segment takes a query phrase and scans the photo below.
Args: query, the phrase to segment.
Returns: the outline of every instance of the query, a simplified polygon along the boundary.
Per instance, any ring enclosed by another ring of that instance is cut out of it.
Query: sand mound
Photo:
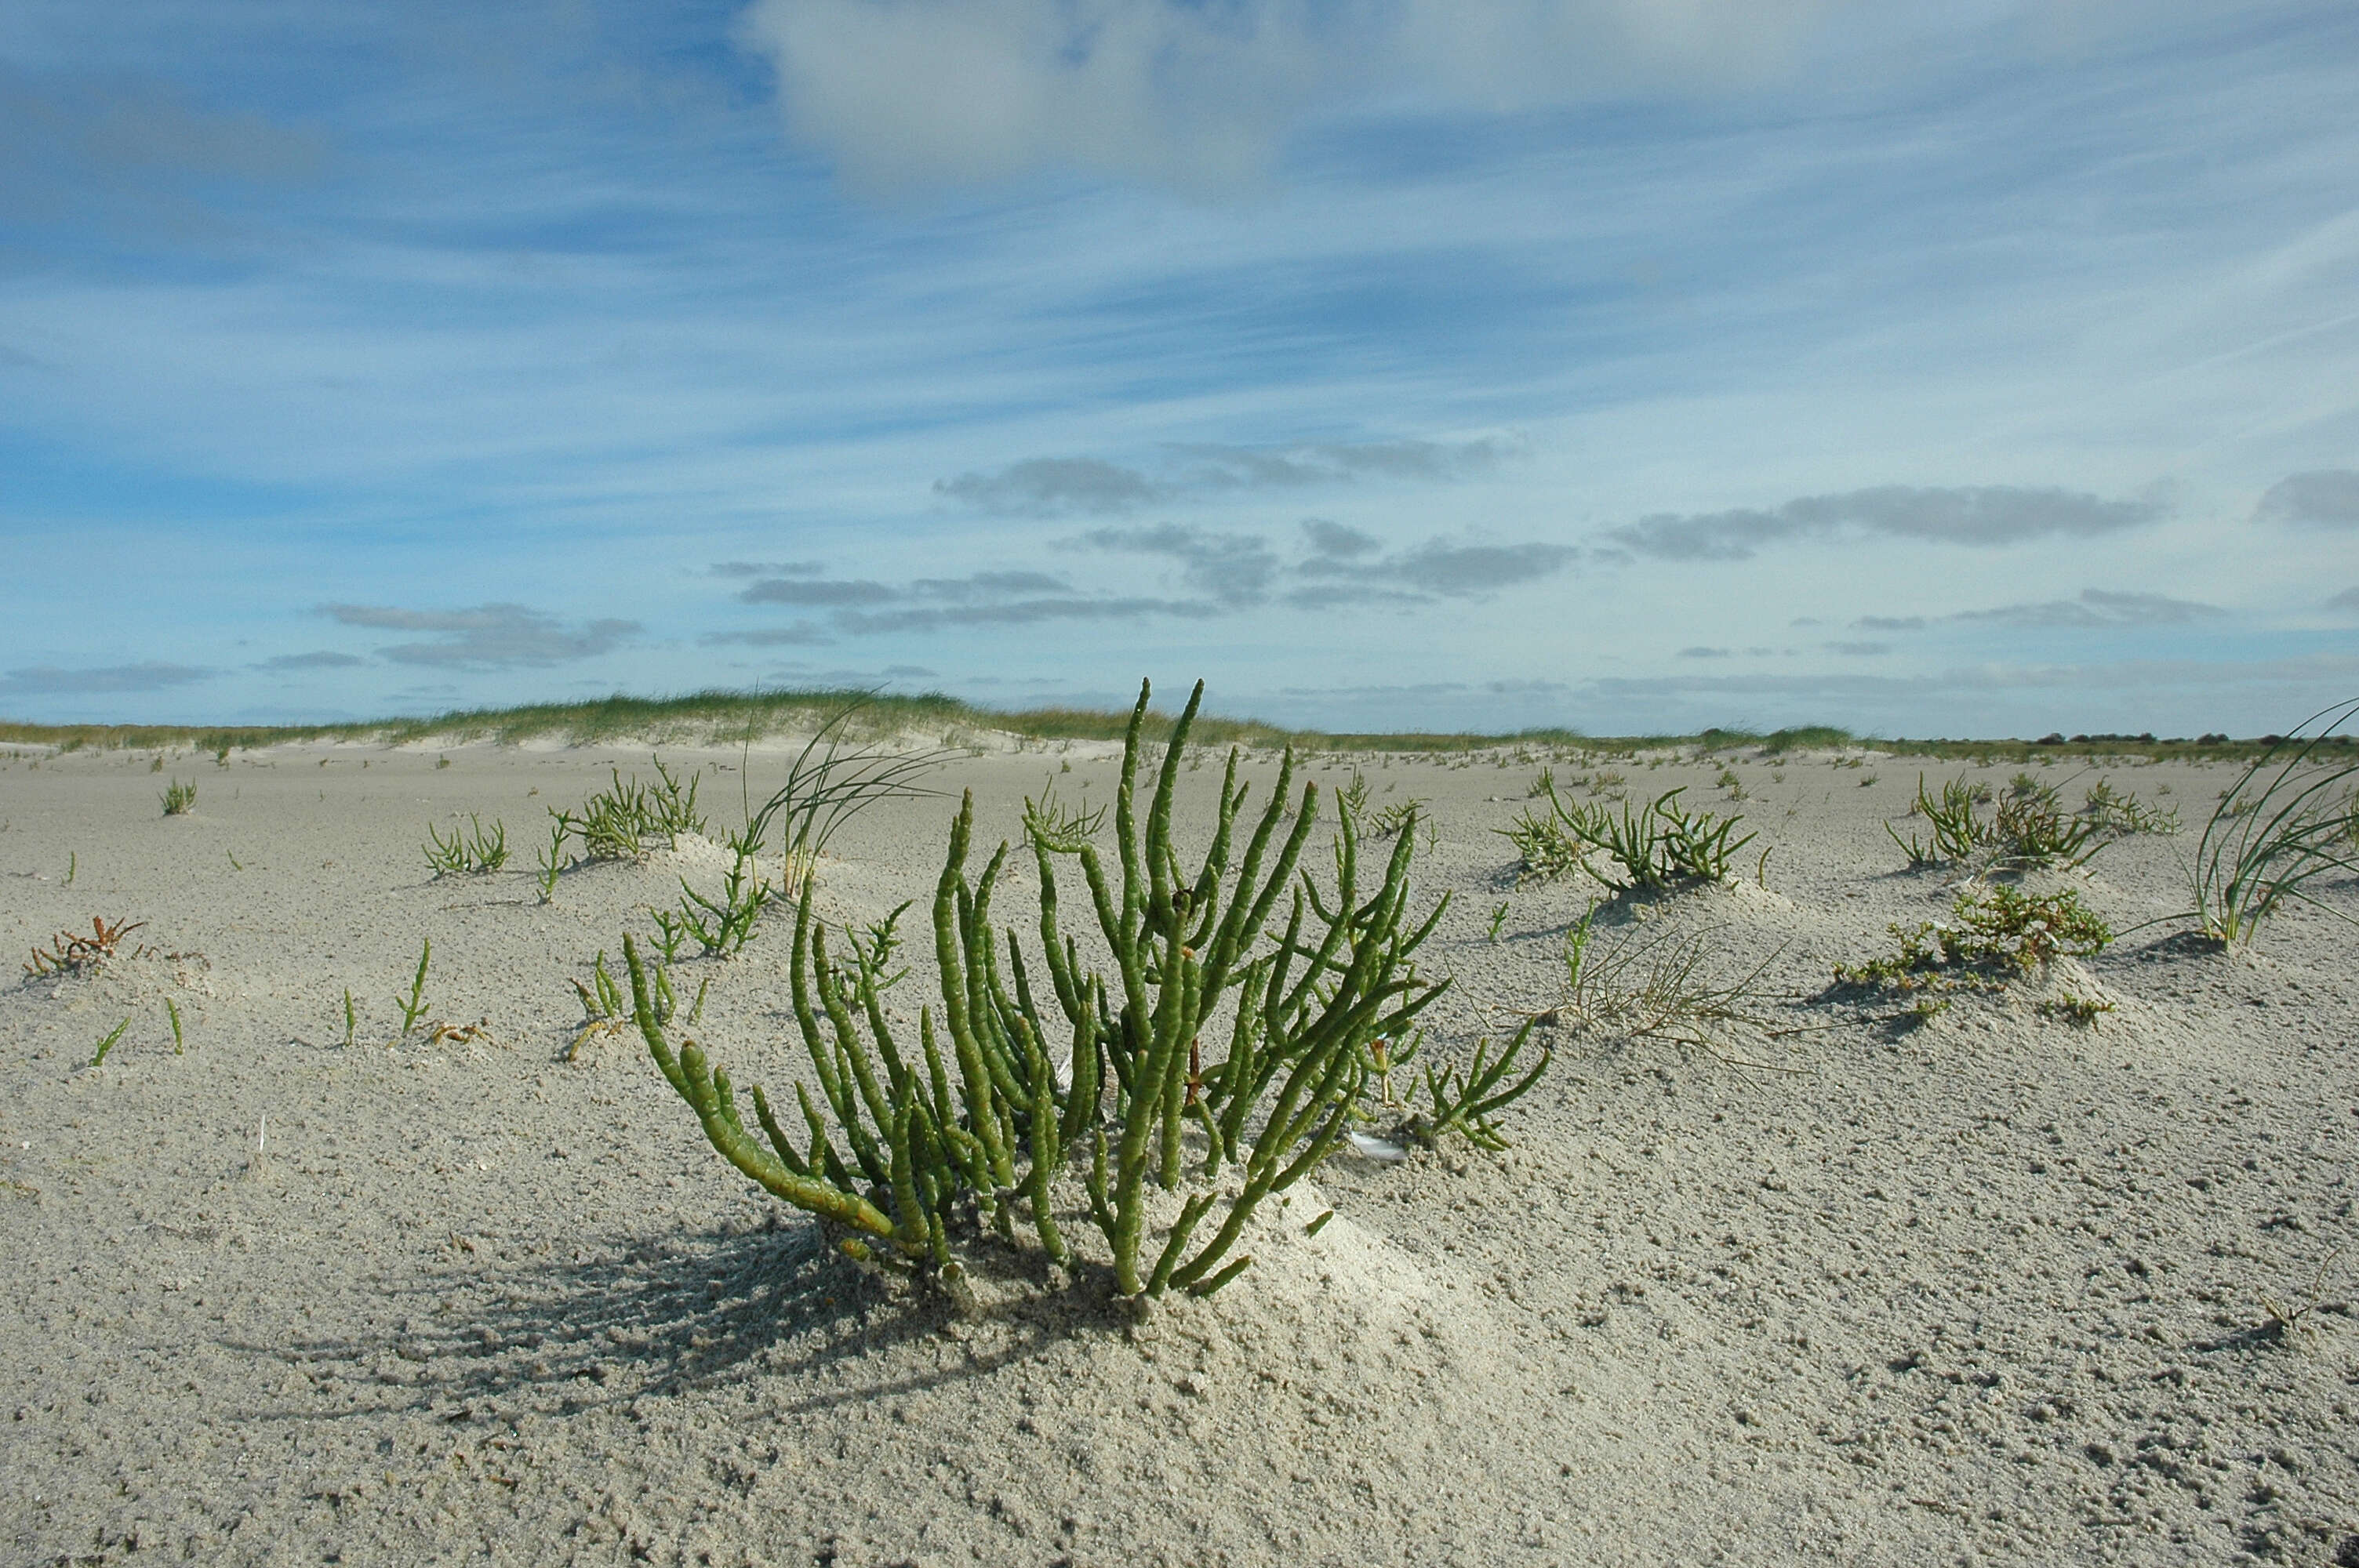
[[[0,1494],[14,1563],[1240,1563],[2333,1562],[2359,1529],[2353,1168],[2359,1023],[2347,927],[2299,908],[2272,922],[2257,955],[2214,955],[2159,926],[1916,1024],[1828,982],[1956,898],[1955,876],[1907,870],[1885,833],[1914,785],[1801,757],[1628,770],[1634,797],[1738,768],[1768,862],[1727,886],[1640,900],[1573,881],[1518,884],[1502,828],[1523,808],[1524,773],[1452,760],[1357,762],[1382,797],[1430,803],[1419,897],[1453,896],[1424,961],[1455,983],[1430,1017],[1437,1043],[1460,1048],[1562,999],[1565,933],[1593,907],[1599,942],[1698,936],[1772,1022],[1719,1053],[1556,1027],[1554,1071],[1507,1121],[1515,1148],[1332,1162],[1256,1219],[1252,1269],[1211,1301],[1170,1300],[1142,1321],[1113,1304],[1088,1266],[1060,1283],[1036,1255],[973,1242],[980,1312],[861,1272],[720,1162],[627,1033],[575,1040],[592,957],[728,867],[713,839],[565,874],[544,904],[527,866],[545,806],[601,789],[625,749],[390,751],[344,745],[202,766],[197,816],[163,820],[145,760],[91,752],[0,768],[0,935],[23,954],[98,917],[145,922],[136,944],[89,973],[0,989],[0,1362],[10,1368]],[[845,828],[821,870],[828,921],[870,923],[907,900],[903,1014],[930,997],[929,908],[955,796],[886,806]],[[786,924],[774,918],[741,956],[679,966],[706,1000],[697,1035],[745,1078],[784,1086],[802,1065],[785,997]],[[944,784],[977,790],[978,856],[1016,829],[1025,793],[1108,799],[1114,748],[972,756]],[[2130,838],[2064,885],[2125,929],[2183,902],[2180,843]],[[433,880],[419,846],[454,813],[508,821],[518,869]],[[1017,856],[997,913],[1030,938],[1036,873]],[[2124,782],[2208,802],[2223,780],[2166,766]],[[397,1007],[431,938],[422,1027],[399,1040]],[[1211,770],[1181,798],[1181,835],[1202,834]],[[1316,758],[1305,774],[1348,784],[1353,760]]]

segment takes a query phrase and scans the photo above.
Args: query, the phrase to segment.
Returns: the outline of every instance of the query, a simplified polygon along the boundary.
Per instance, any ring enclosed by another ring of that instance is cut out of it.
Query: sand
[[[97,916],[143,923],[95,974],[0,986],[0,1532],[10,1563],[2359,1563],[2359,1256],[2353,1208],[2359,1081],[2353,929],[2296,907],[2245,955],[2203,952],[2165,924],[1912,1031],[1826,991],[1832,964],[1888,950],[1887,923],[1942,914],[1955,877],[1905,869],[1884,827],[1908,807],[1917,763],[1828,756],[1736,760],[1756,845],[1742,884],[1602,907],[1600,941],[1706,930],[1725,975],[1756,967],[1781,1035],[1740,1032],[1719,1053],[1558,1028],[1552,1073],[1506,1119],[1507,1153],[1450,1147],[1396,1166],[1339,1158],[1264,1217],[1253,1270],[1212,1301],[1171,1300],[1145,1321],[1003,1259],[981,1316],[860,1272],[717,1159],[632,1036],[593,1037],[568,1062],[591,957],[721,866],[712,844],[570,872],[543,905],[527,864],[547,822],[645,751],[342,746],[177,758],[20,751],[0,763],[0,943],[16,956]],[[1506,839],[1536,767],[1487,754],[1472,762],[1361,760],[1377,805],[1425,796],[1440,838],[1419,862],[1419,899],[1455,896],[1427,957],[1457,985],[1434,1019],[1446,1049],[1559,999],[1564,932],[1596,893],[1572,881],[1519,888]],[[712,984],[699,1036],[743,1077],[784,1084],[800,1056],[785,1010],[786,925],[774,920],[738,958],[682,966]],[[951,804],[887,804],[845,827],[821,871],[828,913],[870,919],[931,889]],[[985,842],[1012,832],[1026,791],[1110,794],[1112,747],[968,757],[940,778],[975,790]],[[2078,875],[2043,873],[2126,928],[2180,907],[2187,836],[2125,838]],[[430,879],[419,846],[472,813],[506,821],[516,860],[498,875]],[[2082,773],[2201,821],[2231,770],[2119,765]],[[739,752],[666,749],[699,773],[718,831],[737,820]],[[399,1038],[397,1004],[429,936],[429,1017],[478,1035]],[[1638,762],[1629,787],[1713,799],[1719,765]],[[2065,990],[2115,1003],[2087,1030],[2036,1010]],[[174,774],[198,784],[195,811],[167,819],[157,795]],[[1183,833],[1200,832],[1211,767],[1186,776]],[[756,793],[784,775],[781,754],[754,753]]]

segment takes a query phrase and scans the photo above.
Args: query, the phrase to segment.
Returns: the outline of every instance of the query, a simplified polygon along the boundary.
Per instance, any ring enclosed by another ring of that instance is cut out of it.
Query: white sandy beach
[[[986,1312],[865,1277],[712,1152],[634,1034],[612,1033],[565,1059],[582,1011],[569,982],[671,903],[682,876],[715,885],[726,862],[693,839],[640,863],[587,866],[542,904],[530,865],[549,808],[648,772],[646,749],[321,746],[175,757],[82,752],[0,759],[0,944],[20,961],[94,917],[141,924],[96,973],[0,985],[0,1536],[9,1563],[875,1564],[2359,1563],[2359,968],[2349,926],[2297,905],[2220,955],[2164,924],[2003,996],[1965,996],[1934,1023],[1899,1030],[1855,1000],[1821,1000],[1836,963],[1890,949],[1886,926],[1948,910],[1954,876],[1908,869],[1885,831],[1929,776],[1970,773],[2003,791],[2013,769],[1824,755],[1619,764],[1636,797],[1683,784],[1759,830],[1742,882],[1598,912],[1601,942],[1628,941],[1641,919],[1711,930],[1722,974],[1764,965],[1765,1006],[1792,1033],[1737,1033],[1723,1058],[1559,1028],[1552,1073],[1505,1119],[1503,1155],[1458,1145],[1393,1166],[1343,1157],[1266,1213],[1246,1274],[1207,1301],[1175,1297],[1136,1323],[1092,1288],[1053,1291],[1006,1260]],[[1427,966],[1456,977],[1435,1035],[1456,1049],[1557,1000],[1566,929],[1599,891],[1574,881],[1516,886],[1511,822],[1537,764],[1485,752],[1468,763],[1358,758],[1377,805],[1423,797],[1440,838],[1419,858],[1419,908],[1448,892]],[[1111,795],[1118,747],[1001,749],[951,764],[949,799],[890,802],[853,819],[820,872],[830,919],[873,919],[908,898],[909,1009],[930,992],[923,921],[958,790],[978,798],[978,838],[1016,832],[1026,792],[1053,776],[1070,797]],[[2122,839],[2068,884],[2119,930],[2186,903],[2180,864],[2228,767],[2114,765],[2078,775],[2176,806],[2190,829]],[[691,981],[711,978],[700,1039],[744,1079],[784,1084],[802,1052],[785,1002],[788,915],[729,961],[682,960]],[[420,851],[429,826],[504,821],[514,858],[501,873],[431,879]],[[714,838],[739,820],[740,753],[664,748],[698,770]],[[479,1038],[399,1038],[396,999],[431,938],[428,1022],[481,1025]],[[2035,1010],[2064,985],[2112,1001],[2093,1029]],[[1182,776],[1182,836],[1201,835],[1219,764]],[[192,814],[166,817],[157,795],[175,775],[200,791]],[[787,754],[752,757],[756,799],[784,776]],[[1750,796],[1732,806],[1713,786],[1727,761]],[[1017,879],[999,918],[1029,932]],[[1310,776],[1348,782],[1352,762],[1319,758]]]

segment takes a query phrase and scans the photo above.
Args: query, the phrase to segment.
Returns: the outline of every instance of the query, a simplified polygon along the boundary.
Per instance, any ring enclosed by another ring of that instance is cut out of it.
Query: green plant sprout
[[[1625,802],[1618,816],[1602,805],[1567,804],[1559,794],[1549,794],[1551,818],[1536,818],[1529,811],[1516,827],[1504,831],[1521,846],[1538,849],[1549,863],[1582,869],[1614,891],[1648,890],[1725,879],[1734,855],[1758,836],[1755,832],[1734,837],[1743,816],[1686,812],[1674,804],[1686,786],[1678,786],[1635,812]],[[1619,876],[1598,871],[1584,858],[1587,849],[1602,851],[1623,869]]]
[[[561,818],[552,824],[550,844],[536,857],[541,871],[536,880],[540,903],[547,904],[553,901],[554,889],[560,871],[565,868],[564,848],[569,830],[566,822]]]
[[[1490,944],[1495,946],[1499,941],[1501,933],[1509,914],[1509,903],[1504,900],[1495,907],[1490,918],[1486,937]]]
[[[92,1067],[99,1066],[112,1049],[125,1034],[131,1021],[128,1015],[98,1042],[94,1054],[90,1064]]]
[[[164,816],[168,816],[186,815],[191,811],[198,792],[193,781],[182,781],[174,777],[159,797]]]
[[[1356,821],[1366,814],[1370,785],[1359,769],[1353,768],[1351,784],[1342,787],[1336,792],[1339,810],[1348,811]],[[1389,756],[1385,765],[1389,768]]]
[[[348,1049],[353,1044],[357,1027],[356,1011],[351,990],[347,987],[343,992],[343,1010],[344,1026],[343,1046]]]
[[[423,850],[429,866],[437,879],[452,874],[487,874],[500,870],[508,859],[504,823],[495,819],[494,829],[488,834],[482,828],[479,816],[470,814],[471,830],[465,834],[455,828],[447,842],[432,824],[429,825],[429,841]]]
[[[2103,919],[2082,904],[2075,890],[2032,895],[2003,884],[1961,892],[1953,904],[1951,924],[1891,925],[1897,951],[1857,966],[1835,965],[1832,991],[1881,992],[1916,999],[1907,1015],[1919,1024],[1946,1009],[1952,992],[1965,990],[2002,991],[2009,982],[2045,971],[2058,956],[2092,957],[2112,943],[2114,934]],[[2066,997],[2043,1011],[2078,1022],[2076,999]],[[2091,1004],[2087,1023],[2112,1004]]]
[[[683,876],[679,881],[683,896],[677,925],[682,934],[694,937],[709,957],[726,957],[741,950],[751,937],[761,912],[773,899],[777,891],[756,871],[753,846],[738,843],[719,899],[697,892]]]
[[[2103,830],[2120,837],[2145,835],[2174,836],[2181,829],[2177,806],[2159,808],[2144,804],[2134,795],[2117,794],[2106,781],[2101,780],[2086,791],[2082,813],[2094,819]]]
[[[2059,866],[2071,870],[2083,864],[2106,845],[2102,822],[2074,817],[2064,811],[2052,790],[2042,787],[2026,794],[2017,794],[1998,804],[1992,829],[2003,864],[2022,867]]]
[[[676,962],[688,935],[686,924],[683,918],[669,910],[650,909],[650,915],[657,928],[656,949],[663,963],[668,966]]]
[[[1413,836],[1400,837],[1377,890],[1362,885],[1351,812],[1339,811],[1332,899],[1306,874],[1293,889],[1283,936],[1263,945],[1317,817],[1315,784],[1290,808],[1291,753],[1240,859],[1232,859],[1245,795],[1232,750],[1211,844],[1190,878],[1171,839],[1172,800],[1202,691],[1199,685],[1173,730],[1143,824],[1135,806],[1149,691],[1143,682],[1114,806],[1115,875],[1067,816],[1027,802],[1026,835],[1039,873],[1039,987],[1016,934],[994,929],[989,903],[1010,848],[1004,843],[970,881],[971,795],[955,818],[932,912],[941,1005],[920,1009],[917,1043],[896,1032],[881,997],[892,944],[849,942],[848,962],[832,958],[808,879],[799,900],[789,972],[797,1022],[820,1088],[798,1088],[799,1134],[755,1090],[758,1139],[741,1121],[732,1081],[692,1040],[675,1048],[656,1016],[647,968],[626,937],[636,1018],[654,1060],[726,1160],[773,1194],[818,1217],[852,1257],[915,1270],[956,1292],[965,1272],[953,1244],[978,1222],[1012,1239],[1020,1217],[1053,1262],[1074,1260],[1057,1214],[1079,1167],[1080,1215],[1103,1238],[1117,1293],[1128,1299],[1220,1290],[1252,1261],[1232,1252],[1260,1202],[1298,1180],[1340,1145],[1369,1072],[1371,1041],[1396,1037],[1447,986],[1419,978],[1413,957],[1447,906],[1408,923]],[[1077,859],[1114,974],[1092,972],[1060,922],[1055,864]],[[1227,1002],[1223,1059],[1206,1064],[1201,1036]],[[1056,1034],[1071,1040],[1061,1071],[1050,1050]],[[1200,1159],[1185,1159],[1189,1128],[1200,1134]]]
[[[78,873],[78,852],[70,851],[70,860],[69,871],[61,885],[71,886]]]
[[[2088,998],[2068,991],[2036,1003],[2035,1011],[2040,1014],[2085,1029],[2093,1029],[2101,1014],[2115,1011],[2116,1005],[2113,1000],[2100,998]]]
[[[401,1035],[408,1036],[432,1005],[422,999],[430,957],[430,937],[423,940],[420,960],[413,978],[413,982],[407,999],[395,998],[396,1006],[403,1014]]]
[[[242,872],[244,869],[242,864],[238,861],[234,853],[225,849],[225,855],[234,871]]]
[[[1632,934],[1600,946],[1595,919],[1599,906],[1593,903],[1566,935],[1564,957],[1565,982],[1557,1006],[1538,1015],[1537,1022],[1570,1021],[1590,1033],[1632,1040],[1655,1040],[1701,1050],[1732,1065],[1765,1066],[1724,1054],[1723,1033],[1734,1024],[1770,1033],[1780,1033],[1756,1005],[1760,979],[1778,956],[1776,952],[1734,979],[1713,979],[1712,931],[1682,933],[1668,928]]]
[[[1888,823],[1886,830],[1914,867],[1963,861],[1990,841],[1991,828],[1974,812],[1980,788],[1962,776],[1944,784],[1938,802],[1928,794],[1924,775],[1921,772],[1910,816],[1923,817],[1931,831],[1930,840],[1920,842],[1914,831],[1905,841]]]
[[[174,1054],[184,1054],[184,1036],[181,1017],[173,999],[167,997],[165,1002],[174,1044]]]
[[[697,808],[697,792],[701,780],[692,773],[683,785],[657,757],[650,756],[659,782],[644,785],[635,774],[626,785],[616,768],[610,768],[611,788],[588,798],[575,813],[549,808],[555,826],[552,861],[569,838],[579,837],[585,855],[592,860],[639,860],[657,845],[672,846],[680,834],[703,834],[707,823]]]
[[[1925,819],[1931,837],[1921,842],[1913,831],[1906,839],[1887,823],[1886,832],[1914,867],[1965,862],[1987,853],[1991,865],[2078,868],[2105,846],[2106,823],[2098,817],[2076,817],[2064,812],[2055,789],[2019,773],[2006,798],[1998,802],[1994,816],[1984,819],[1975,808],[1989,798],[1987,787],[1960,777],[1944,784],[1938,801],[1928,794],[1922,773],[1909,815]]]
[[[1511,1083],[1506,1081],[1538,1020],[1527,1018],[1495,1058],[1487,1058],[1488,1041],[1478,1041],[1472,1057],[1462,1069],[1453,1064],[1444,1064],[1438,1073],[1432,1061],[1424,1065],[1424,1084],[1430,1110],[1414,1113],[1395,1131],[1431,1148],[1446,1134],[1456,1133],[1481,1148],[1495,1152],[1509,1147],[1490,1119],[1531,1090],[1551,1063],[1553,1050],[1543,1046],[1540,1058],[1523,1077]]]
[[[593,1037],[629,1031],[636,1023],[631,1001],[607,968],[603,948],[593,959],[592,984],[571,980],[583,1009],[584,1018],[565,1053],[565,1061],[578,1060],[582,1046]],[[658,1023],[669,1024],[678,1010],[668,968],[658,968],[653,975],[653,1000]],[[691,1027],[700,1022],[712,982],[710,975],[702,980],[685,1022]]]

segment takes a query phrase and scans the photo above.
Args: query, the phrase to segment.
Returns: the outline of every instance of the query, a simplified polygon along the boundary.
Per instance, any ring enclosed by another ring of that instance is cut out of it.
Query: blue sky
[[[601,695],[842,682],[945,691],[995,705],[1123,701],[1138,678],[1208,679],[1216,709],[1310,726],[1641,730],[1822,721],[1902,735],[2278,730],[2359,686],[2359,12],[2346,5],[2036,0],[797,0],[682,4],[16,0],[0,22],[0,716],[39,720],[304,721]]]

